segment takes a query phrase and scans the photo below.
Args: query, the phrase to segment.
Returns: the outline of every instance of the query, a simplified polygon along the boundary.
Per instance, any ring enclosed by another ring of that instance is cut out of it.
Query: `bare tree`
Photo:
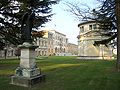
[[[79,3],[80,2],[75,3],[69,2],[65,2],[65,3],[68,7],[68,9],[64,10],[69,12],[73,15],[74,15],[75,18],[79,21],[85,21],[90,19],[94,19],[90,16],[94,13],[92,13],[90,7],[88,5]]]
[[[67,2],[65,3],[68,7],[67,11],[71,13],[80,21],[81,21],[96,20],[94,21],[105,23],[101,25],[100,29],[104,30],[105,32],[105,33],[102,33],[100,31],[100,34],[104,35],[108,35],[111,36],[111,37],[105,40],[95,42],[95,43],[100,44],[108,44],[109,42],[117,37],[116,29],[117,29],[116,23],[115,10],[115,0],[99,0],[97,1],[101,2],[101,6],[100,6],[96,9],[92,9],[88,6],[84,4],[74,3]],[[106,34],[106,33],[106,31],[108,33]]]
[[[111,29],[109,29],[108,34],[112,36],[106,40],[104,40],[96,42],[94,43],[101,44],[105,44],[111,41],[112,40],[114,40],[117,36],[117,58],[116,65],[117,71],[120,71],[120,47],[119,48],[120,44],[120,35],[119,37],[120,33],[120,0],[97,0],[102,3],[101,4],[99,7],[99,8],[91,10],[87,5],[83,5],[85,6],[87,7],[85,9],[81,8],[82,6],[82,5],[74,4],[75,3],[66,2],[66,6],[67,5],[69,9],[66,10],[71,13],[76,16],[78,20],[79,18],[79,21],[91,20],[95,20],[97,21],[102,20],[103,22],[105,21],[109,21],[111,24]],[[106,30],[105,27],[106,26],[103,26],[105,30]]]

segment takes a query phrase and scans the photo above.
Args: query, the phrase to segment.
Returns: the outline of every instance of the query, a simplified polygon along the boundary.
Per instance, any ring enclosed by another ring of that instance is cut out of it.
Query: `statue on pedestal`
[[[28,14],[30,13],[26,12],[22,17],[21,31],[22,36],[21,36],[23,40],[23,42],[27,42],[31,44],[32,43],[32,39],[31,34],[33,26],[33,21],[35,17],[35,13]]]
[[[31,34],[33,26],[33,21],[35,17],[35,14],[33,13],[29,14],[27,11],[23,16],[22,18],[21,31],[23,42],[23,44],[18,46],[21,50],[20,64],[18,68],[15,71],[15,75],[11,77],[11,84],[16,85],[28,87],[30,87],[35,84],[40,83],[38,82],[44,81],[45,77],[45,75],[43,74],[41,74],[41,69],[37,67],[35,60],[36,55],[35,51],[36,52],[35,50],[38,46],[33,45],[32,42],[32,37],[31,37],[32,35]]]

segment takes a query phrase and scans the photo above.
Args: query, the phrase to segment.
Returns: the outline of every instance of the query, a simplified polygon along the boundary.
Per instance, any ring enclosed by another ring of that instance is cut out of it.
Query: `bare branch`
[[[92,15],[93,17],[93,15],[92,11],[89,6],[85,4],[74,3],[68,2],[63,3],[68,6],[68,9],[64,10],[69,12],[73,15],[74,15],[77,20],[81,21],[85,21],[91,19],[93,19]]]

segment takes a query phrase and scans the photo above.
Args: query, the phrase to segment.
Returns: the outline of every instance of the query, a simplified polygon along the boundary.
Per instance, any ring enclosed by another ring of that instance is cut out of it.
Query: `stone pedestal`
[[[37,66],[35,62],[35,60],[36,54],[35,49],[38,47],[28,43],[22,43],[24,44],[19,46],[19,47],[21,50],[20,65],[15,71],[15,75],[11,77],[11,84],[17,85],[21,86],[30,87],[33,85],[42,81],[45,80],[45,75],[41,74],[41,71]]]

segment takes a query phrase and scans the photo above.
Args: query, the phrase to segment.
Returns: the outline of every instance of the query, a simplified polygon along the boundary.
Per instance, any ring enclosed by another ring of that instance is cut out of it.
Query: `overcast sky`
[[[79,44],[77,42],[77,35],[79,34],[79,30],[78,25],[80,22],[75,19],[75,17],[68,12],[64,10],[68,8],[64,3],[65,1],[74,2],[79,2],[83,4],[86,4],[92,8],[95,8],[97,6],[97,2],[94,2],[97,0],[63,0],[58,4],[53,6],[53,13],[55,13],[55,14],[52,18],[52,20],[45,25],[45,28],[49,29],[53,29],[57,31],[66,35],[68,39],[69,43]]]

